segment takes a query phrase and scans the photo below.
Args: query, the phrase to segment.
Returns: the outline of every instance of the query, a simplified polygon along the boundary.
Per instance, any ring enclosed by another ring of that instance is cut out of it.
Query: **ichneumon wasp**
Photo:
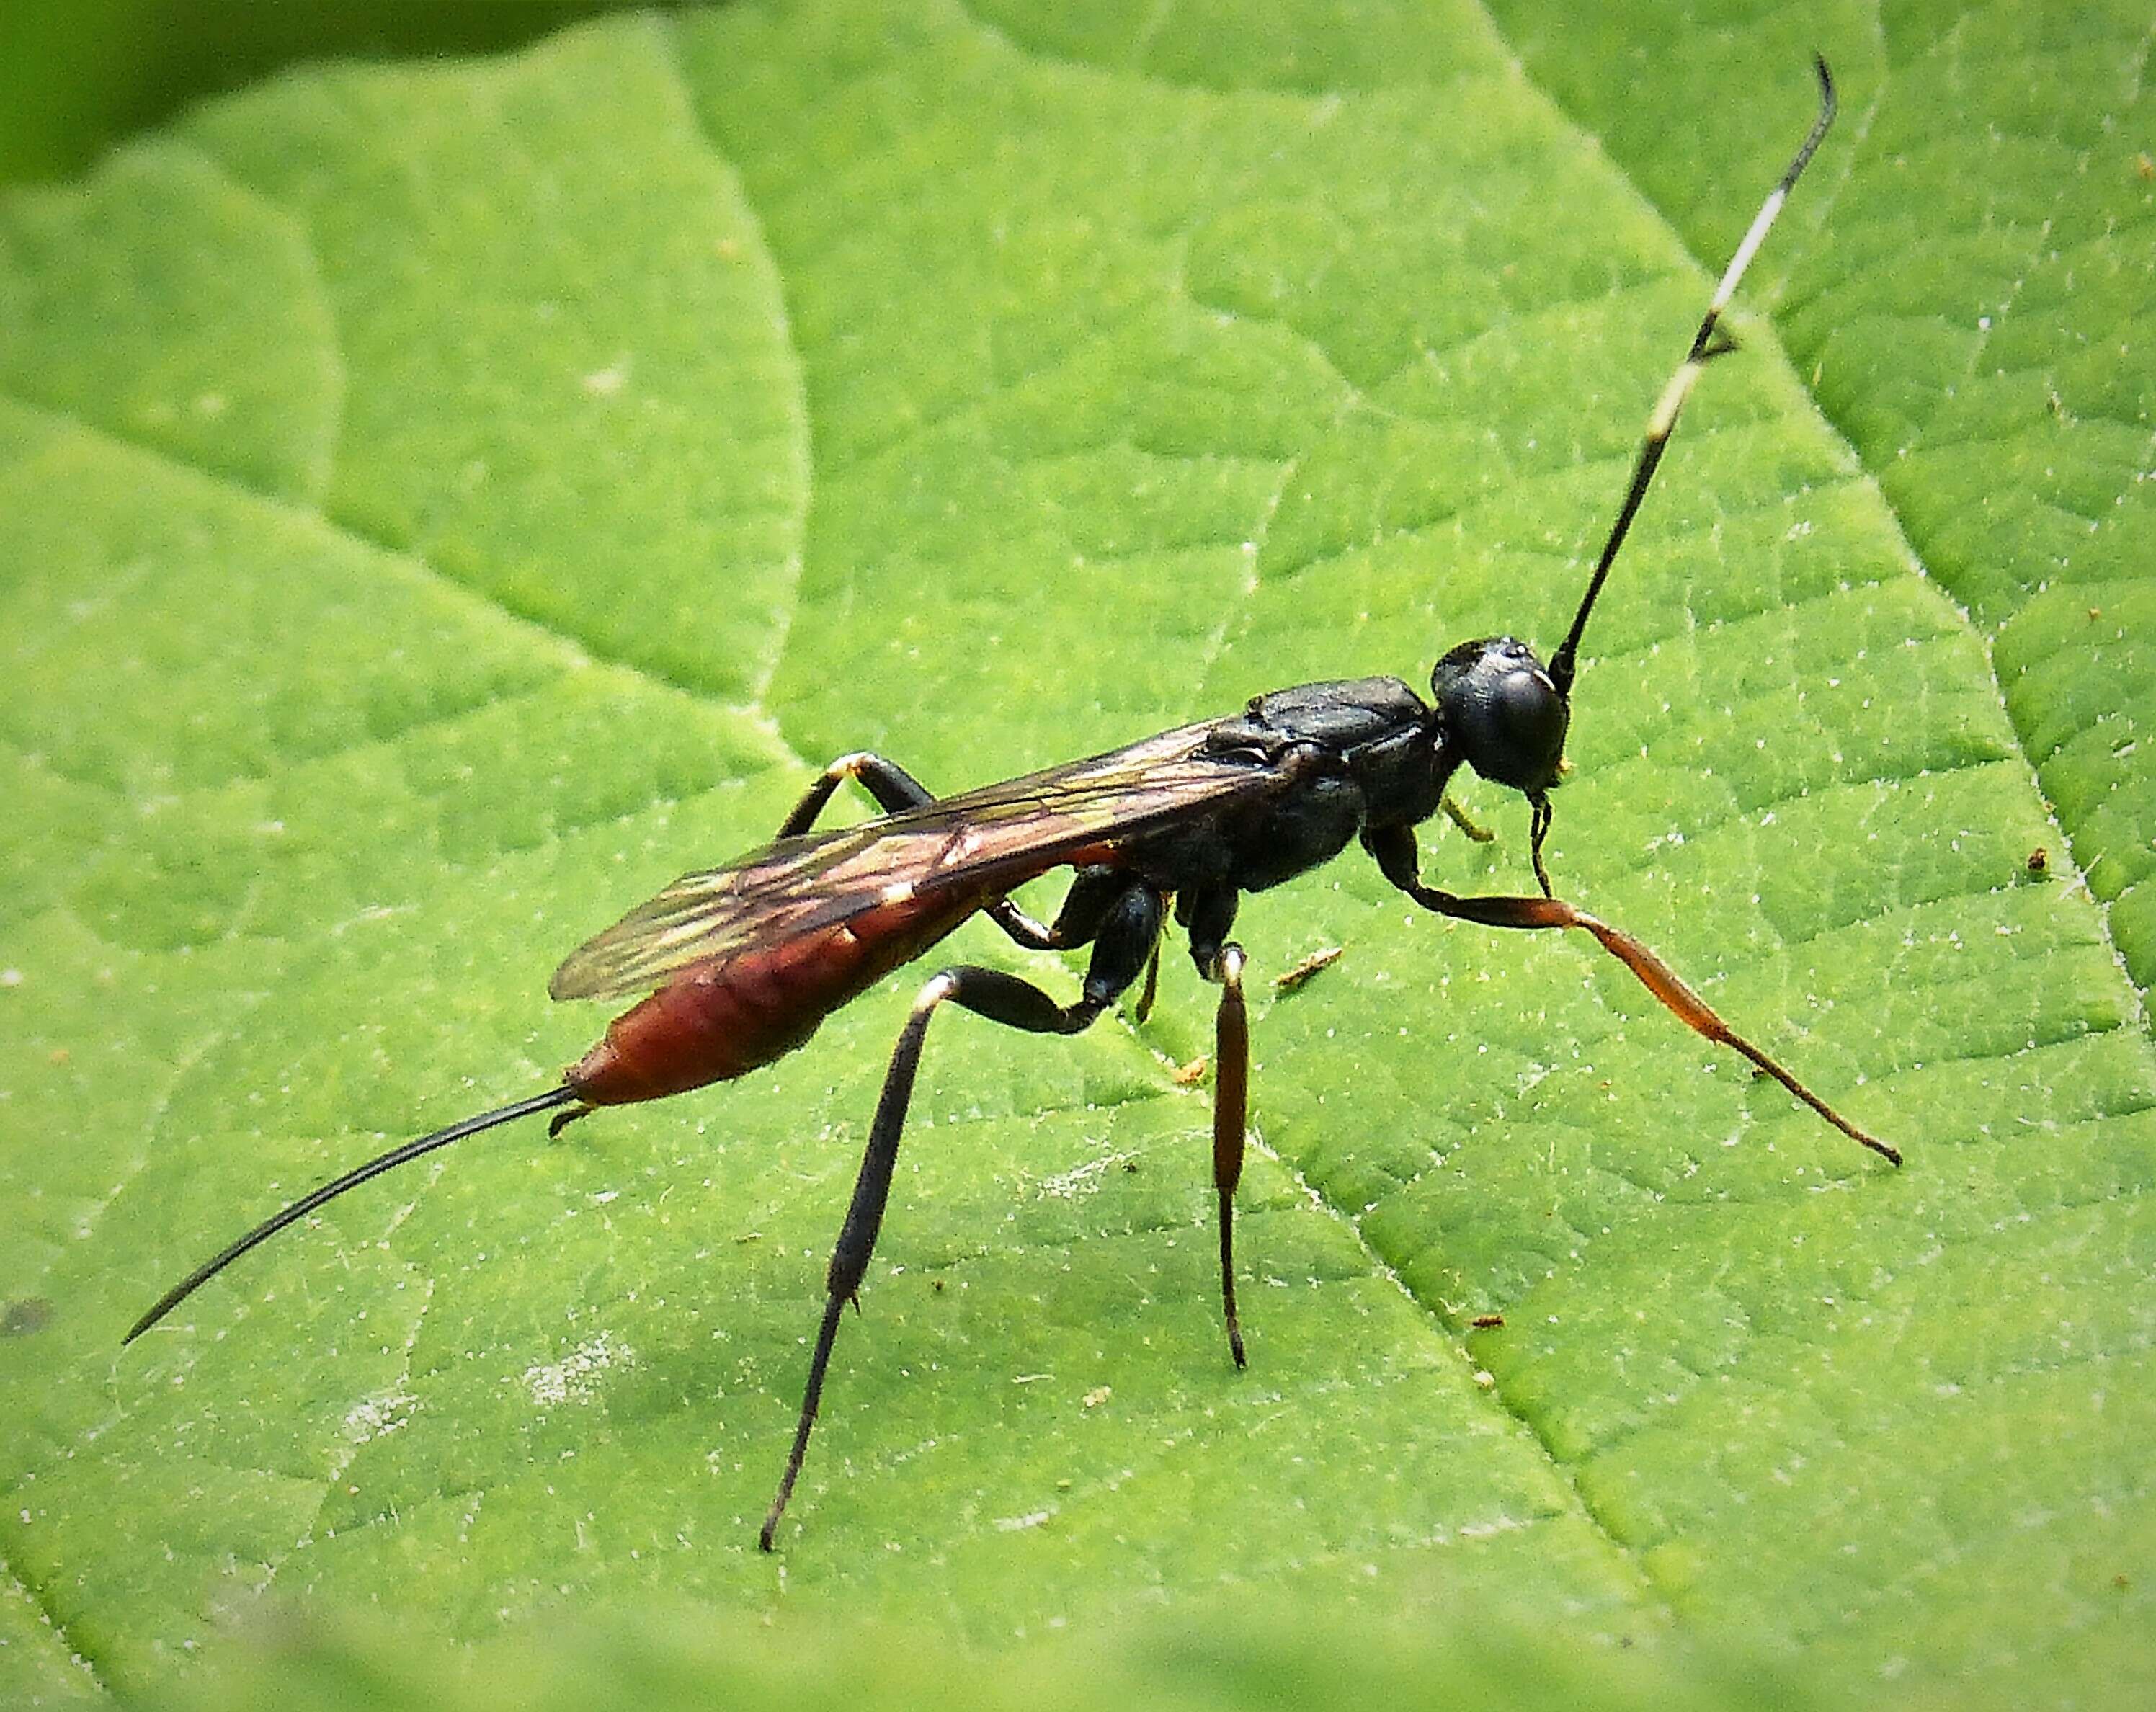
[[[947,1002],[1019,1031],[1070,1035],[1086,1028],[1143,977],[1147,1004],[1171,905],[1201,976],[1218,984],[1213,1143],[1223,1312],[1234,1362],[1245,1365],[1233,1262],[1233,1204],[1244,1156],[1249,1055],[1242,949],[1231,936],[1239,898],[1306,872],[1359,842],[1389,882],[1432,912],[1496,928],[1584,930],[1619,959],[1685,1024],[1743,1055],[1839,1130],[1897,1166],[1899,1152],[1856,1127],[1722,1019],[1646,946],[1555,896],[1542,855],[1563,761],[1580,638],[1691,388],[1707,362],[1733,348],[1719,325],[1732,295],[1835,115],[1835,85],[1819,59],[1820,113],[1727,265],[1686,354],[1655,405],[1625,494],[1571,625],[1548,664],[1511,636],[1473,639],[1444,654],[1431,674],[1432,702],[1389,676],[1311,684],[1255,696],[1239,714],[1180,727],[1110,752],[940,799],[891,761],[857,752],[825,767],[767,844],[722,866],[686,874],[569,956],[549,983],[554,999],[641,997],[554,1088],[402,1145],[314,1190],[239,1238],[165,1293],[126,1334],[131,1342],[239,1257],[351,1188],[469,1135],[548,1110],[551,1132],[601,1106],[652,1099],[740,1076],[803,1045],[826,1016],[981,912],[1026,948],[1092,948],[1080,997],[1066,1005],[1020,976],[974,964],[945,967],[922,987],[892,1053],[850,1206],[827,1270],[825,1301],[791,1450],[758,1540],[768,1550],[803,1464],[844,1307],[858,1297],[886,1207],[902,1128],[931,1018]],[[1527,798],[1537,895],[1457,896],[1422,881],[1415,828],[1447,806],[1447,784],[1460,766]],[[1065,866],[1075,873],[1055,920],[1044,925],[1010,897],[1024,883]],[[884,814],[844,831],[811,830],[841,782],[865,787]]]

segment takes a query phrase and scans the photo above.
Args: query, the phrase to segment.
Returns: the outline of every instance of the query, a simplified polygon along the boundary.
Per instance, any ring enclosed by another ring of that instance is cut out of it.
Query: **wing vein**
[[[1288,777],[1281,768],[1241,753],[1208,752],[1216,721],[1171,730],[1115,751],[973,790],[849,828],[775,840],[726,864],[685,874],[572,953],[556,972],[548,989],[555,999],[611,997],[653,990],[696,966],[715,970],[746,947],[846,924],[886,903],[897,887],[914,899],[971,889],[983,905],[1042,873],[1199,811],[1214,812],[1273,792]]]

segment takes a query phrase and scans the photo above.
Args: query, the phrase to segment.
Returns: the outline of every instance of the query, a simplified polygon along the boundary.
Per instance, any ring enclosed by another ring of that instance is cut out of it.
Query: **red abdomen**
[[[829,1014],[949,933],[989,898],[945,891],[927,902],[909,898],[884,905],[843,924],[793,935],[713,963],[690,966],[609,1024],[603,1038],[564,1074],[578,1099],[595,1106],[657,1099],[743,1074],[802,1046]]]

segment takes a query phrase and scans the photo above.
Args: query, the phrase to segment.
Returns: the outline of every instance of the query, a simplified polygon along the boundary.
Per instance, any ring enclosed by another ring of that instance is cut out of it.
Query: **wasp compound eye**
[[[1531,648],[1509,637],[1486,638],[1463,644],[1444,655],[1432,672],[1432,686],[1446,741],[1481,777],[1535,796],[1557,783],[1568,723],[1568,705]]]

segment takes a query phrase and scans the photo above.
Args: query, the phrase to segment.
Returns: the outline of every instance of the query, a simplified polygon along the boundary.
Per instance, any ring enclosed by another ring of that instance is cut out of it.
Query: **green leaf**
[[[1562,631],[1648,410],[1723,259],[1807,120],[1806,38],[1784,16],[1670,33],[1508,0],[1494,14],[1430,6],[737,8],[567,33],[521,55],[419,68],[310,69],[197,112],[80,184],[0,202],[0,1683],[13,1696],[163,1690],[182,1658],[207,1652],[245,1679],[388,1674],[416,1703],[434,1658],[413,1633],[521,1646],[537,1624],[631,1649],[648,1600],[742,1633],[783,1610],[808,1651],[901,1631],[1009,1653],[1022,1638],[1112,1634],[1156,1611],[1191,1677],[1228,1698],[1327,1673],[1508,1679],[1473,1648],[1486,1618],[1533,1681],[1614,1706],[1682,1684],[1706,1696],[1730,1655],[1825,1702],[1923,1693],[2099,1701],[2149,1665],[2155,1069],[2143,1002],[2151,764],[2136,746],[2146,698],[2151,264],[2145,18],[2029,10],[1827,18],[1845,116],[1739,299],[1742,354],[1704,380],[1589,638],[1550,862],[1566,893],[1660,949],[1743,1030],[1908,1152],[1893,1174],[1699,1040],[1590,946],[1414,916],[1360,856],[1248,901],[1238,934],[1266,978],[1327,944],[1346,955],[1291,995],[1259,978],[1255,1121],[1262,1140],[1240,1198],[1250,1371],[1235,1373],[1217,1327],[1207,1094],[1174,1074],[1209,1038],[1209,991],[1172,957],[1158,1012],[1073,1041],[1010,1037],[965,1016],[937,1022],[875,1266],[775,1561],[752,1538],[784,1452],[839,1217],[890,1045],[922,971],[896,976],[803,1051],[730,1088],[539,1130],[502,1131],[337,1202],[121,1351],[141,1308],[251,1220],[394,1140],[546,1085],[603,1025],[542,1001],[557,958],[682,869],[767,838],[814,769],[860,747],[896,757],[939,789],[1085,753],[1307,678],[1395,672],[1414,681],[1460,638],[1508,629],[1547,644]],[[1425,864],[1456,890],[1526,884],[1524,813],[1502,792],[1469,787],[1500,837],[1471,847],[1440,821]],[[332,1638],[292,1653],[229,1638],[261,1606],[291,1601]],[[952,954],[1030,971],[1059,993],[1075,967],[969,925]],[[1191,1638],[1214,1633],[1224,1589],[1266,1612],[1240,1672]],[[1017,1649],[1040,1700],[1086,1685],[1084,1653]],[[708,1657],[677,1633],[650,1643],[692,1676]],[[349,1643],[341,1613],[367,1611],[393,1637]]]
[[[188,1682],[178,1704],[220,1712],[327,1712],[409,1704],[433,1708],[634,1709],[651,1712],[728,1704],[840,1708],[954,1707],[964,1712],[1046,1712],[1128,1703],[1192,1712],[1240,1704],[1331,1709],[1381,1704],[1502,1704],[1527,1712],[1590,1705],[1618,1712],[1796,1711],[1824,1703],[1786,1672],[1738,1664],[1708,1653],[1648,1648],[1585,1655],[1567,1651],[1563,1636],[1497,1612],[1438,1634],[1335,1607],[1324,1614],[1332,1645],[1312,1646],[1309,1612],[1246,1592],[1243,1603],[1193,1622],[1187,1602],[1174,1613],[1121,1617],[983,1662],[954,1658],[935,1637],[867,1622],[767,1623],[706,1610],[613,1612],[536,1634],[517,1632],[453,1655],[365,1621],[287,1613],[275,1629]]]

